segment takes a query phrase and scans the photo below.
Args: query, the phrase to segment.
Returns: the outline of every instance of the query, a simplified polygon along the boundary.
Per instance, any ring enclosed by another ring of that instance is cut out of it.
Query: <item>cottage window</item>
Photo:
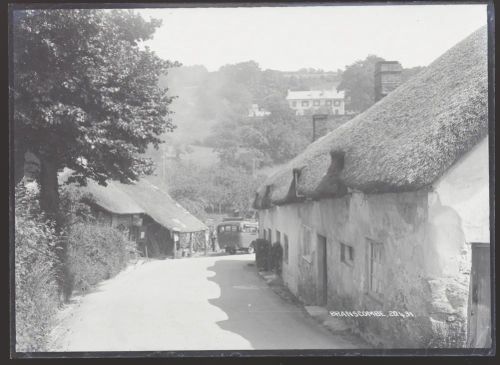
[[[354,260],[354,248],[341,242],[340,245],[340,258],[341,262],[343,262],[347,264],[353,264]]]
[[[369,291],[377,297],[382,296],[383,281],[382,272],[384,251],[383,250],[383,246],[381,243],[369,240],[369,258],[370,256],[369,265]]]
[[[237,231],[237,227],[235,226],[231,226],[231,231],[236,232]]]
[[[288,245],[289,247],[288,241],[288,237],[285,233],[284,235],[284,253],[283,258],[284,262],[288,264]]]
[[[304,101],[301,102],[302,107],[308,107],[309,105],[309,101],[304,100]]]
[[[320,100],[314,100],[313,103],[314,106],[320,106]]]

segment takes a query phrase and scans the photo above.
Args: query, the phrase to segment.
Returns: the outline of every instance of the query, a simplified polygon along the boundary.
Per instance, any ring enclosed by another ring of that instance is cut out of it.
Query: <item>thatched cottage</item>
[[[153,257],[168,256],[179,257],[197,250],[205,249],[207,242],[208,227],[200,221],[169,196],[169,194],[145,180],[141,180],[130,184],[125,184],[114,181],[108,181],[107,186],[100,185],[90,179],[86,186],[78,188],[87,196],[86,202],[90,205],[97,220],[104,224],[108,224],[124,231],[130,239],[138,243],[138,247],[142,252],[144,256]]]
[[[449,50],[424,70],[363,113],[310,145],[305,151],[267,179],[257,192],[254,205],[259,211],[260,235],[284,245],[283,281],[305,304],[326,306],[331,311],[388,311],[411,312],[415,317],[346,317],[352,327],[372,343],[385,347],[423,348],[432,347],[461,347],[466,345],[467,322],[474,331],[469,336],[469,346],[488,346],[489,326],[489,250],[474,250],[474,246],[489,247],[488,71],[487,66],[487,32],[485,26]],[[483,265],[471,266],[471,251]],[[475,294],[469,297],[469,284]]]

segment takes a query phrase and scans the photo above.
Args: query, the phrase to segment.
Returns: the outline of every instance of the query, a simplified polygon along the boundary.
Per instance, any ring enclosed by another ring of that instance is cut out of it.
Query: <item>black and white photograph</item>
[[[188,356],[260,356],[289,353],[293,356],[406,353],[495,355],[494,256],[494,44],[492,3],[290,3],[242,4],[124,3],[38,4],[12,1],[9,5],[10,263],[11,357]]]

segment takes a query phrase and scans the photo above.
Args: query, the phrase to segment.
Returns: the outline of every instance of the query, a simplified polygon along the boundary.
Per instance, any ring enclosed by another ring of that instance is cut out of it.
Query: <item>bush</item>
[[[254,244],[255,249],[256,265],[258,269],[261,269],[266,271],[270,270],[271,266],[270,254],[271,250],[271,246],[270,242],[264,239],[257,239]]]
[[[126,267],[129,260],[137,254],[135,243],[128,240],[122,232],[115,228],[95,223],[86,222],[74,224],[68,231],[67,242],[67,270],[73,289],[83,291],[103,280],[109,279]]]
[[[46,219],[40,211],[37,198],[38,190],[36,184],[32,183],[25,185],[23,181],[15,187],[15,289],[16,351],[46,351],[46,339],[51,327],[54,315],[59,303],[58,287],[56,280],[56,269],[58,262],[55,248],[57,237],[52,223]]]

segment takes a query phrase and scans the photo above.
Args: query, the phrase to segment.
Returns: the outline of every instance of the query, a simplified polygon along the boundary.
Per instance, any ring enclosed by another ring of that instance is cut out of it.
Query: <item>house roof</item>
[[[463,155],[488,134],[487,30],[484,26],[449,50],[416,76],[396,89],[366,111],[308,146],[306,150],[268,178],[257,192],[254,206],[260,209],[268,207],[272,204],[283,204],[298,200],[304,197],[317,198],[342,195],[350,188],[369,193],[380,193],[418,190],[434,182]],[[297,178],[293,178],[294,170]]]
[[[107,186],[105,187],[92,180],[88,180],[86,186],[81,188],[87,193],[91,194],[96,204],[108,211],[115,214],[137,214],[146,213],[146,211],[131,197],[121,188],[122,184],[112,181],[108,181]]]
[[[194,232],[208,230],[207,226],[195,217],[177,202],[167,193],[146,180],[142,179],[135,183],[131,184],[120,184],[122,189],[138,203],[152,219],[168,229],[180,232]]]
[[[297,100],[320,99],[344,99],[344,91],[338,91],[334,88],[330,90],[321,90],[299,91],[288,91],[287,100]]]
[[[126,184],[115,181],[108,181],[106,186],[100,185],[92,180],[88,180],[86,186],[79,187],[83,192],[92,194],[93,202],[104,209],[115,214],[146,214],[159,224],[170,230],[181,232],[194,232],[208,230],[207,226],[191,214],[164,191],[150,183],[146,180],[142,179],[134,183]],[[60,176],[60,181],[65,181],[72,172],[66,169]]]

